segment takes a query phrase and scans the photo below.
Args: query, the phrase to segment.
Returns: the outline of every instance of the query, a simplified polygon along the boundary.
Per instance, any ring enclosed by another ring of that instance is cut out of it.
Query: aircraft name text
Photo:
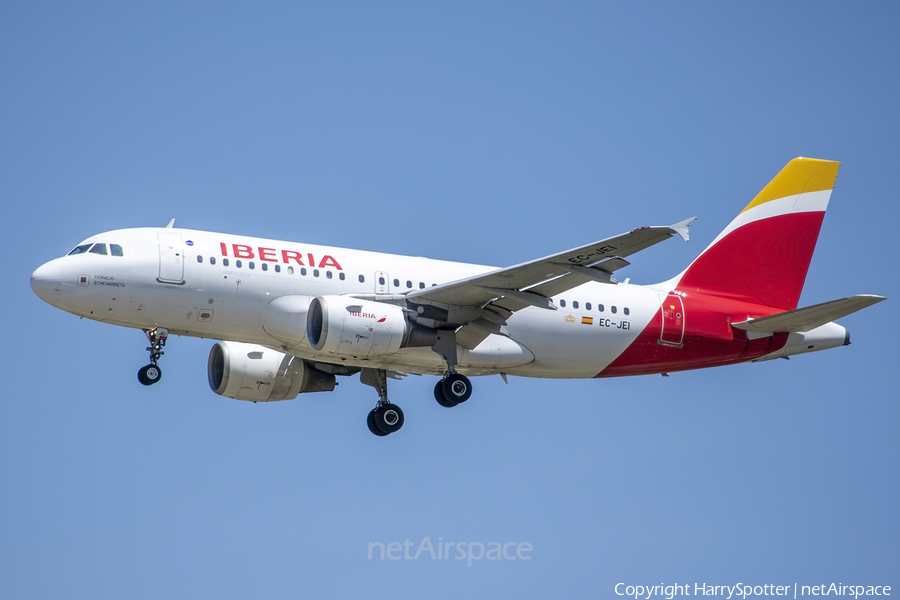
[[[322,268],[330,267],[339,270],[344,270],[332,255],[325,255],[317,262],[314,255],[310,253],[303,254],[297,251],[264,247],[254,247],[242,244],[231,244],[229,253],[229,245],[220,241],[221,257],[232,257],[236,259],[255,259],[266,262],[289,264],[293,262],[300,266],[306,266]]]
[[[125,283],[118,282],[114,282],[115,278],[111,276],[101,275],[95,275],[94,278],[93,285],[109,286],[116,287],[126,287]]]

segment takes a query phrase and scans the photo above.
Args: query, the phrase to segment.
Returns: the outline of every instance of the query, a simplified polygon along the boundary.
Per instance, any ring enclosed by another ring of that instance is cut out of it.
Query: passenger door
[[[669,294],[664,298],[662,306],[662,324],[660,338],[660,343],[670,346],[681,347],[683,344],[683,340],[685,328],[685,319],[683,302],[680,296],[673,294]]]
[[[184,284],[184,255],[181,235],[166,233],[158,233],[159,255],[159,275],[157,280],[162,283],[179,284]]]

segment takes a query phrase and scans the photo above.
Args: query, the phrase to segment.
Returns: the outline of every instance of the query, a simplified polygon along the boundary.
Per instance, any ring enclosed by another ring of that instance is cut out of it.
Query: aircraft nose
[[[43,300],[51,305],[55,305],[59,298],[62,281],[62,270],[57,260],[53,260],[39,267],[32,273],[30,281],[31,287],[35,294]]]

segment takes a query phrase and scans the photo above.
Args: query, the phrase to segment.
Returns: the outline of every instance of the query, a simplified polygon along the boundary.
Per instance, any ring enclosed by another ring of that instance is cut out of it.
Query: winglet
[[[174,226],[175,220],[174,218],[170,220],[166,227],[166,229],[172,229]]]
[[[680,222],[669,226],[669,228],[679,235],[685,242],[689,241],[689,228],[691,224],[697,220],[697,217],[693,217]]]

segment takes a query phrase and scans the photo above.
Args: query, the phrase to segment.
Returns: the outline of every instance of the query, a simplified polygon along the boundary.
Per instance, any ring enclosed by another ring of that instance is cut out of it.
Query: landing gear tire
[[[441,386],[444,398],[448,401],[457,404],[464,402],[469,399],[472,393],[472,385],[468,378],[458,373],[451,373],[441,381]]]
[[[146,386],[149,386],[158,382],[161,378],[162,373],[160,368],[154,364],[150,364],[141,368],[138,372],[138,379],[140,383]]]
[[[370,413],[376,428],[381,431],[383,435],[387,435],[396,432],[402,427],[404,420],[404,416],[402,411],[399,406],[389,403],[377,407]]]
[[[447,408],[451,408],[456,407],[458,403],[454,401],[448,399],[444,396],[443,385],[443,380],[438,380],[434,388],[434,396],[436,401],[442,406]]]
[[[388,435],[383,432],[376,426],[376,419],[375,415],[376,409],[374,409],[368,413],[367,422],[368,427],[371,433],[379,437]]]

